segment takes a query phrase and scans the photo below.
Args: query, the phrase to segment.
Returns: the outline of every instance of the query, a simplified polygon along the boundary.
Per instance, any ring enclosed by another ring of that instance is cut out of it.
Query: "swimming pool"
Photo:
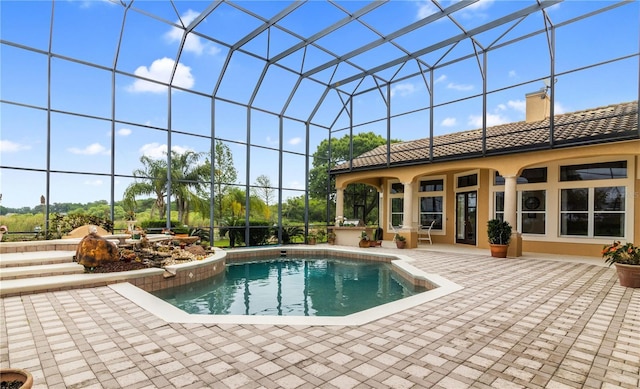
[[[269,256],[275,257],[284,255],[309,257],[345,257],[357,260],[379,261],[389,263],[396,274],[407,280],[412,284],[424,286],[428,291],[345,316],[306,316],[214,315],[190,314],[151,294],[152,291],[166,288],[153,288],[157,283],[149,283],[153,287],[146,290],[127,281],[108,285],[109,288],[159,319],[169,323],[195,323],[217,325],[221,324],[244,325],[286,325],[325,326],[329,325],[352,326],[362,325],[403,311],[412,309],[460,290],[461,286],[435,273],[429,273],[414,266],[414,259],[400,253],[396,249],[391,252],[379,252],[367,249],[355,249],[342,247],[322,246],[318,245],[309,247],[244,248],[218,252],[213,258],[173,266],[165,269],[165,284],[177,279],[194,280],[187,285],[197,281],[199,275],[215,268],[220,262],[233,263],[252,261]],[[216,270],[213,274],[220,273]]]
[[[264,258],[256,261],[228,264],[224,273],[198,282],[153,292],[154,295],[190,314],[221,315],[312,316],[345,316],[405,298],[426,291],[425,287],[415,286],[396,274],[389,263],[333,258],[287,257],[289,258]]]

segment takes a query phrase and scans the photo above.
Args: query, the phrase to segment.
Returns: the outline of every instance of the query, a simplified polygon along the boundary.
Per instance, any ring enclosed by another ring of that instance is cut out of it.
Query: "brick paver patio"
[[[401,252],[415,259],[414,266],[445,277],[465,287],[461,291],[361,326],[212,325],[165,323],[108,287],[44,293],[4,298],[0,304],[2,322],[0,347],[1,365],[28,369],[34,376],[34,388],[397,388],[638,388],[640,384],[640,289],[620,288],[614,269],[592,264],[554,261],[529,255],[518,259],[493,259],[485,253],[453,253],[419,249]],[[369,250],[396,252],[388,247]]]

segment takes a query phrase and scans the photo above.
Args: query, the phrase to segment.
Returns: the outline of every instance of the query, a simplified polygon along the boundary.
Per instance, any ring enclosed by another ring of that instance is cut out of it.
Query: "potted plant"
[[[640,288],[640,248],[629,242],[623,245],[620,241],[615,241],[610,245],[605,245],[602,250],[601,254],[605,261],[609,266],[613,264],[615,265],[619,281],[621,286],[636,288]]]
[[[0,382],[7,385],[6,387],[11,388],[27,389],[32,388],[33,382],[33,378],[31,374],[27,371],[23,369],[9,368],[2,368],[0,371]]]
[[[399,249],[404,249],[406,246],[406,237],[403,236],[398,233],[396,233],[394,237],[394,241],[396,242],[396,247]]]
[[[501,258],[506,258],[509,243],[511,238],[512,228],[508,222],[498,219],[490,219],[487,224],[488,239],[491,249],[491,256]]]
[[[309,232],[308,236],[307,237],[307,244],[311,245],[315,245],[317,242],[317,234],[314,232]]]
[[[370,247],[380,247],[382,243],[382,229],[378,227],[379,228],[374,229],[373,233],[373,237],[371,241],[370,242]]]
[[[359,243],[359,247],[368,247],[370,246],[369,239],[368,234],[367,236],[366,230],[363,230],[361,233],[361,237]]]
[[[325,229],[319,229],[317,232],[317,241],[321,243],[325,242],[326,241],[327,233]]]
[[[327,234],[327,240],[328,244],[333,245],[335,244],[336,235],[333,231],[329,231]]]

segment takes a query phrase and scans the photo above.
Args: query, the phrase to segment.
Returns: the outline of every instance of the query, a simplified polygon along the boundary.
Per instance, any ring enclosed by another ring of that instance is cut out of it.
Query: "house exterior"
[[[380,200],[379,224],[385,231],[385,239],[393,239],[394,229],[407,238],[408,247],[417,247],[420,233],[435,220],[431,233],[433,243],[462,244],[489,249],[486,229],[487,221],[496,217],[507,221],[514,227],[508,256],[518,256],[525,252],[599,256],[603,245],[616,240],[640,243],[640,142],[638,102],[622,103],[549,117],[550,100],[545,91],[527,94],[527,112],[525,121],[457,133],[381,146],[333,169],[336,180],[336,217],[343,216],[343,191],[351,183],[364,183],[377,188]]]

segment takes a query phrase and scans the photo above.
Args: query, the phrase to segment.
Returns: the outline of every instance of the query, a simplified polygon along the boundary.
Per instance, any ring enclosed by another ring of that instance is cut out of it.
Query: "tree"
[[[208,209],[208,201],[197,194],[208,180],[210,176],[210,164],[207,160],[203,165],[199,163],[203,153],[199,153],[189,150],[182,153],[172,151],[171,166],[171,194],[175,200],[178,213],[178,219],[183,224],[189,224],[188,218],[190,207],[193,206],[195,210],[201,211],[203,208]]]
[[[213,159],[214,163],[214,203],[217,210],[217,219],[220,220],[225,216],[224,209],[224,197],[229,191],[233,184],[235,184],[237,179],[237,171],[235,168],[233,161],[233,156],[228,146],[221,141],[217,141],[215,145],[215,151]]]
[[[264,216],[266,220],[271,220],[270,210],[270,206],[274,197],[274,190],[271,185],[270,178],[265,175],[261,175],[256,178],[254,185],[254,195],[261,199],[265,203],[264,212]]]
[[[331,155],[329,155],[329,140],[322,140],[313,156],[312,168],[310,172],[309,193],[312,199],[326,199],[328,194],[335,192],[335,182],[333,177],[330,182],[330,192],[327,191],[328,170],[340,163],[348,161],[351,157],[350,135],[346,135],[341,138],[331,140]],[[377,219],[377,205],[378,197],[376,193],[372,194],[369,186],[362,184],[352,184],[347,187],[344,194],[344,205],[345,213],[351,211],[354,215],[342,215],[353,217],[363,216],[366,223]],[[385,138],[372,132],[358,134],[353,136],[353,158],[387,143]],[[362,213],[356,214],[356,206],[363,206]],[[392,144],[398,140],[391,140]]]
[[[290,223],[300,223],[304,222],[305,202],[304,196],[289,197],[283,205],[283,218],[286,219],[285,224]],[[323,222],[326,217],[326,199],[309,199],[309,222],[312,224],[320,222]]]
[[[165,200],[167,191],[167,164],[166,160],[156,159],[144,155],[139,159],[144,168],[134,170],[133,175],[137,180],[128,186],[124,193],[124,197],[125,201],[135,203],[136,196],[151,195],[155,196],[155,202],[150,215],[153,219],[154,210],[158,211],[160,219],[164,219],[166,212],[166,204]]]

